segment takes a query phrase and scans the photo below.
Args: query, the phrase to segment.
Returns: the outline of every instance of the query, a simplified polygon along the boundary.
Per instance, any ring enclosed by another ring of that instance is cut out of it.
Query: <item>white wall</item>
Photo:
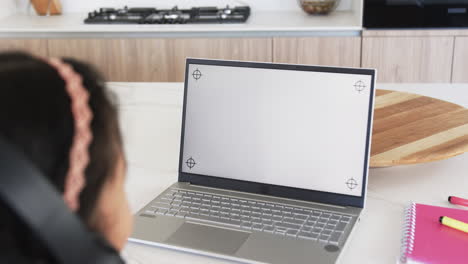
[[[298,5],[297,0],[131,0],[133,1],[125,0],[61,0],[62,2],[64,13],[87,12],[102,7],[122,7],[126,5],[133,7],[145,7],[170,8],[176,5],[180,8],[184,8],[196,6],[216,6],[220,7],[228,4],[232,6],[246,4],[250,6],[255,11],[259,11],[263,10],[274,11],[274,10],[285,11],[300,10]],[[352,8],[352,1],[362,1],[360,0],[341,0],[340,6],[337,8],[340,10],[348,10]],[[20,2],[20,12],[27,12],[28,8],[28,0],[0,0],[1,1],[16,1]]]
[[[6,17],[13,14],[17,12],[17,9],[16,0],[0,0],[0,18]]]

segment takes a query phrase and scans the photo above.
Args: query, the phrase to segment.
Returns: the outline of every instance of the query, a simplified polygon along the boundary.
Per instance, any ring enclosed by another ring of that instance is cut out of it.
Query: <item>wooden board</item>
[[[51,15],[57,15],[61,14],[62,10],[62,8],[60,0],[31,0],[31,2],[38,15],[47,15],[48,13]]]
[[[429,162],[446,159],[468,151],[468,109],[452,103],[429,97],[408,93],[385,90],[377,90],[376,93],[370,167],[380,167]]]

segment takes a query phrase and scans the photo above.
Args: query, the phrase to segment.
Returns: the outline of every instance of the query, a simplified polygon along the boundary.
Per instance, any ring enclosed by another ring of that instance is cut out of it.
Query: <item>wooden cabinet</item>
[[[126,38],[110,39],[106,38],[92,39],[85,38],[75,39],[0,39],[0,51],[11,50],[21,50],[42,56],[72,57],[94,64],[109,81],[146,82],[180,82],[184,80],[185,60],[188,57],[290,63],[352,67],[377,68],[378,82],[468,82],[468,31],[429,30],[425,31],[365,30],[362,37],[288,37],[266,38]]]
[[[188,57],[211,58],[238,60],[261,61],[272,62],[271,38],[191,38],[187,39],[171,38],[162,38],[160,39],[53,39],[48,41],[49,52],[51,56],[66,56],[84,60],[94,64],[101,70],[108,80],[113,81],[148,82],[180,82],[184,80],[185,60]]]
[[[109,78],[108,67],[110,64],[115,63],[115,60],[111,60],[113,51],[111,46],[112,42],[106,39],[49,39],[47,42],[49,56],[56,57],[74,58],[91,64],[94,66],[105,76],[106,80],[115,81]],[[119,56],[116,53],[115,56]]]
[[[451,82],[453,49],[454,38],[447,36],[412,37],[404,36],[376,37],[363,37],[362,56],[362,67],[369,68],[376,68],[378,71],[378,77],[377,81],[382,82]]]
[[[351,67],[360,67],[361,61],[361,37],[306,37],[302,38],[273,38],[273,58],[274,62],[307,64],[336,66]]]
[[[48,52],[47,51],[47,40],[43,39],[0,39],[0,51],[23,51],[31,53],[38,56],[47,56]]]
[[[468,37],[455,37],[454,54],[453,68],[452,77],[452,82],[456,83],[459,82],[468,82]]]

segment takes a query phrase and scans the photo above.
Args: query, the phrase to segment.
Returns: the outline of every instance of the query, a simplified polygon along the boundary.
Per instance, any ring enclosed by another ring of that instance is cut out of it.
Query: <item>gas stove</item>
[[[178,9],[177,6],[171,9],[141,8],[132,8],[124,7],[123,9],[107,8],[99,8],[101,9],[89,13],[87,18],[83,21],[87,24],[175,24],[198,23],[242,23],[246,21],[250,15],[250,7],[246,6],[234,7],[232,8],[228,6],[224,8],[210,7],[196,7],[189,9]]]

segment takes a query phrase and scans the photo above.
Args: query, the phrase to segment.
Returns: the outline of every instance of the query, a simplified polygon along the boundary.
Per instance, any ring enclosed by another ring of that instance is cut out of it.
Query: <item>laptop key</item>
[[[312,232],[317,233],[318,233],[322,232],[323,229],[319,228],[314,228],[313,227]]]
[[[270,226],[268,225],[264,227],[263,231],[271,233],[273,233],[275,229],[274,226]]]
[[[283,217],[289,217],[293,218],[293,215],[291,211],[283,211],[281,212],[283,215]]]
[[[241,220],[240,216],[236,215],[231,215],[231,220],[240,221],[241,221]]]
[[[172,207],[168,204],[162,203],[155,203],[154,206],[159,209],[169,209]]]
[[[156,212],[151,210],[146,210],[146,211],[140,214],[140,216],[150,217],[154,217],[156,216]]]
[[[167,211],[167,209],[160,209],[157,211],[155,212],[160,215],[164,215]]]
[[[336,221],[340,220],[341,216],[339,215],[332,215],[330,218],[330,220],[336,220]]]
[[[191,207],[190,211],[190,215],[191,214],[197,215],[201,212],[197,209],[192,209]]]
[[[253,230],[260,231],[263,229],[263,225],[261,224],[253,224],[252,227]]]
[[[200,208],[202,210],[209,210],[212,208],[210,206],[206,205],[201,205]]]
[[[275,226],[281,228],[290,229],[294,229],[299,230],[301,226],[299,225],[287,223],[282,222],[280,223],[275,223]]]
[[[275,229],[275,233],[278,234],[285,235],[285,234],[287,231],[287,229],[285,228],[276,227]]]
[[[228,219],[223,219],[221,222],[219,218],[215,218],[210,216],[196,215],[189,215],[184,219],[188,220],[201,221],[201,222],[212,223],[230,226],[233,227],[240,227],[241,223],[241,221],[235,221]]]
[[[252,212],[251,215],[252,217],[256,216],[255,217],[261,218],[262,214],[257,212]]]
[[[248,229],[250,230],[251,229],[253,224],[250,222],[241,222],[241,228]]]
[[[293,224],[299,225],[303,225],[304,224],[304,220],[292,219],[284,219],[283,222]]]
[[[330,235],[329,243],[333,244],[337,245],[341,236],[344,233],[336,231],[334,232]]]
[[[290,229],[286,232],[287,237],[288,236],[296,237],[299,231],[298,230]]]
[[[181,203],[177,202],[172,202],[171,205],[173,207],[180,207],[181,205]]]
[[[250,221],[250,217],[249,216],[241,215],[241,220],[244,221]]]
[[[186,215],[186,213],[185,213],[180,212],[175,215],[175,216],[179,218],[184,218]]]
[[[297,219],[301,220],[305,220],[309,217],[308,216],[301,214],[294,214],[294,218]]]
[[[251,220],[252,223],[257,224],[262,224],[262,220],[253,218]]]
[[[282,221],[283,218],[280,216],[272,216],[272,220],[275,221]]]
[[[168,213],[167,211],[165,215],[168,216],[176,216],[174,215],[178,213],[175,211],[168,211]]]
[[[308,221],[316,222],[318,219],[318,217],[314,216],[310,216],[308,219]]]
[[[319,218],[317,222],[321,224],[326,224],[328,221],[328,219],[324,218]]]
[[[221,216],[222,215],[218,212],[211,212],[210,210],[210,215],[211,217],[220,218]]]
[[[272,217],[272,213],[269,211],[263,211],[263,216],[266,216],[270,218]]]
[[[322,229],[325,227],[325,224],[320,223],[316,223],[314,226],[314,227]]]
[[[331,217],[331,214],[329,213],[322,213],[321,218],[326,218],[327,219]]]
[[[337,231],[344,231],[346,227],[347,223],[341,222],[339,222],[334,229]]]
[[[351,218],[352,217],[347,216],[343,216],[340,221],[342,222],[346,222],[346,223],[350,222]]]
[[[311,233],[299,232],[298,235],[298,237],[303,239],[314,240],[314,241],[317,240],[317,239],[319,235],[316,233]]]
[[[330,236],[328,235],[320,234],[319,239],[319,240],[323,242],[327,242],[329,240]]]

